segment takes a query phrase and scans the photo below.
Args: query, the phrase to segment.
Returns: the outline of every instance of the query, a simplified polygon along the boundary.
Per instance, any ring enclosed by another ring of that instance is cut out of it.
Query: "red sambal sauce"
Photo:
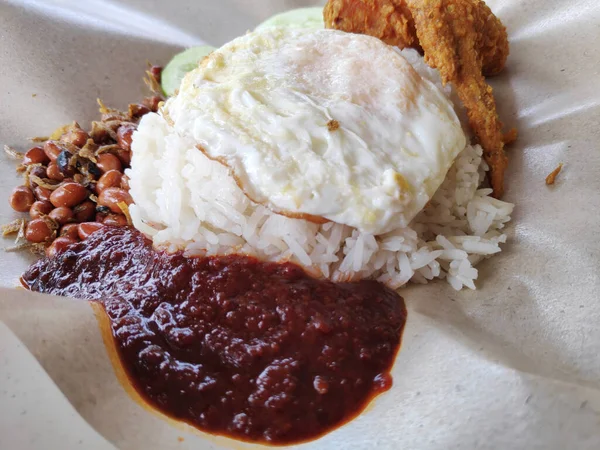
[[[132,228],[107,226],[49,259],[38,260],[21,279],[30,290],[85,299],[100,299],[109,317],[121,360],[135,387],[149,403],[168,415],[205,431],[240,439],[278,444],[290,444],[315,438],[357,415],[374,396],[391,386],[390,370],[401,340],[401,335],[406,319],[406,310],[401,297],[378,282],[336,283],[312,278],[297,265],[261,262],[253,258],[240,255],[194,258],[154,250],[149,240]]]

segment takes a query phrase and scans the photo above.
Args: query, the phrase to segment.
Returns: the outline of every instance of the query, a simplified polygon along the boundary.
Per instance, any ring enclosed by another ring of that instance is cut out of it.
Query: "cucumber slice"
[[[323,11],[323,7],[310,7],[306,8],[299,8],[275,15],[266,20],[256,27],[257,30],[272,26],[281,26],[299,28],[312,28],[317,29],[324,28]]]
[[[163,70],[161,76],[161,86],[166,96],[172,96],[179,87],[182,80],[185,74],[195,69],[200,61],[216,49],[211,46],[204,45],[202,46],[194,47],[187,49],[173,57]]]

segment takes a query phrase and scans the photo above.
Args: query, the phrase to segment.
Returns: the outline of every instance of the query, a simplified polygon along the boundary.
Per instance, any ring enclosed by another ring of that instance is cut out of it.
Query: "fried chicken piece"
[[[329,0],[324,9],[324,16],[326,27],[344,31],[370,35],[378,38],[388,44],[403,48],[410,47],[421,50],[412,13],[407,0]],[[471,3],[477,4],[479,26],[477,48],[483,63],[483,74],[488,77],[499,73],[503,68],[509,53],[509,46],[505,28],[483,1],[471,0]]]
[[[508,45],[505,28],[481,0],[329,0],[324,12],[325,24],[329,26],[351,32],[367,34],[380,38],[389,44],[405,47],[422,47],[426,61],[430,66],[438,69],[444,83],[452,82],[466,108],[470,124],[484,150],[484,157],[490,168],[489,178],[495,197],[500,198],[504,191],[503,181],[507,160],[504,150],[504,138],[491,87],[485,82],[484,73],[495,74],[503,68],[508,52]]]

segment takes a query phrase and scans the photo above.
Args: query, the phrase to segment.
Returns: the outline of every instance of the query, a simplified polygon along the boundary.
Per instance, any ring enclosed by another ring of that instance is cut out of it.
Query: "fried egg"
[[[210,54],[196,69],[186,75],[176,96],[167,101],[162,112],[177,134],[191,139],[206,156],[227,166],[239,186],[249,198],[277,213],[319,222],[330,221],[347,225],[372,234],[381,234],[407,225],[424,206],[441,184],[458,153],[466,146],[466,138],[452,105],[436,86],[421,78],[397,50],[372,37],[329,30],[267,27],[236,39]]]

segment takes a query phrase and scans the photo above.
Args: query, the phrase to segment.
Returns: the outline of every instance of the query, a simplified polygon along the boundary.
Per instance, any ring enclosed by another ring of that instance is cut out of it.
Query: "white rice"
[[[155,245],[172,250],[184,250],[188,256],[240,253],[252,255],[264,260],[296,262],[314,274],[338,281],[374,278],[395,289],[409,282],[424,283],[437,278],[446,279],[454,289],[475,288],[478,271],[473,267],[481,260],[501,251],[499,244],[506,242],[506,236],[502,231],[512,212],[513,205],[490,197],[491,189],[480,188],[487,166],[482,159],[482,148],[477,145],[467,145],[457,158],[442,185],[426,207],[408,227],[377,236],[361,232],[348,226],[331,223],[320,225],[275,214],[248,199],[239,188],[224,166],[207,158],[184,138],[169,134],[169,127],[160,115],[147,114],[134,135],[132,168],[127,171],[135,204],[130,209],[134,225],[141,231],[151,236]],[[415,50],[402,50],[402,54],[422,76],[437,84],[457,106],[456,97],[449,87],[442,88],[438,73],[426,65]],[[460,109],[456,112],[464,119],[464,111]]]

